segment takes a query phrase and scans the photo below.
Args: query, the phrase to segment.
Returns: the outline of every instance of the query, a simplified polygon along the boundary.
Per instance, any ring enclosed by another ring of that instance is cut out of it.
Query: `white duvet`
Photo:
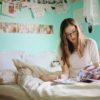
[[[44,82],[37,78],[33,78],[32,76],[24,76],[22,80],[24,80],[21,83],[21,85],[25,90],[33,99],[34,100],[100,100],[100,83],[78,83],[80,82],[69,84],[56,84],[53,82]]]

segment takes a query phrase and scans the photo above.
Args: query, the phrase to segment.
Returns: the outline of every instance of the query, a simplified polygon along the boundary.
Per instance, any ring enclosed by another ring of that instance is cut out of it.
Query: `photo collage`
[[[61,12],[59,13],[66,11],[63,9],[66,9],[67,0],[2,0],[2,14],[6,14],[4,15],[15,17],[16,16],[16,12],[19,11],[21,11],[21,9],[26,7],[30,9],[31,9],[32,15],[34,15],[34,17],[40,17],[44,15],[45,11],[51,10],[55,10],[57,13]]]
[[[52,34],[53,32],[53,26],[51,25],[41,25],[31,24],[27,24],[13,23],[8,23],[0,22],[0,33],[32,33],[45,34]]]

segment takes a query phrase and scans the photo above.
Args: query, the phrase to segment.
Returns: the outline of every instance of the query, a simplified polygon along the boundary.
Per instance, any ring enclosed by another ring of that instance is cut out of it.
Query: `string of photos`
[[[42,16],[47,12],[45,11],[56,10],[54,11],[58,13],[62,13],[66,12],[67,8],[67,7],[66,3],[67,5],[67,0],[2,0],[2,14],[9,16],[15,17],[16,16],[16,12],[19,11],[20,11],[24,8],[26,8],[30,9],[33,17],[38,17]]]
[[[12,34],[17,33],[17,34],[20,33],[28,33],[35,34],[33,33],[44,34],[52,34],[54,30],[53,29],[53,25],[49,25],[39,24],[28,24],[24,23],[26,24],[16,23],[12,23],[0,22],[0,33],[14,33]]]

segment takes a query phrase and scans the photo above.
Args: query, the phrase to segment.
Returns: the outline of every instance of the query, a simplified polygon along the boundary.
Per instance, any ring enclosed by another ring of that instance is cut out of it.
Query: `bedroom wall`
[[[88,27],[87,23],[84,22],[82,24],[81,23],[82,29],[84,33],[87,37],[90,37],[96,40],[97,42],[97,44],[100,51],[100,38],[99,40],[100,34],[100,25],[93,26],[93,32],[91,33],[88,32]],[[100,0],[98,0],[99,6],[99,11],[100,9]],[[82,0],[81,5],[82,3],[82,7],[83,7],[83,3],[82,2],[84,1]]]
[[[52,51],[56,52],[57,49],[59,45],[59,27],[62,20],[67,17],[74,17],[73,14],[74,10],[78,9],[83,7],[83,0],[80,0],[80,2],[71,4],[69,2],[68,6],[67,4],[68,8],[65,14],[58,14],[54,12],[56,11],[52,11],[46,12],[46,13],[43,17],[37,18],[32,18],[30,10],[26,9],[24,9],[20,12],[18,12],[16,17],[14,18],[1,15],[0,16],[0,22],[9,22],[24,23],[28,23],[45,24],[50,24],[54,26],[54,33],[49,35],[47,34],[19,34],[9,33],[3,34],[5,33],[0,33],[0,51],[6,51],[19,50],[24,51],[29,54],[38,54],[43,52]],[[87,28],[87,24],[84,22],[83,22],[79,25],[81,25],[83,30],[86,35],[95,39],[96,40],[99,47],[100,50],[99,36],[100,38],[100,26],[95,26],[94,29],[93,33],[88,33]],[[0,12],[1,14],[1,10]]]
[[[37,33],[31,34],[32,33],[28,34],[22,34],[6,33],[0,33],[0,51],[4,51],[17,50],[25,51],[26,53],[33,54],[37,54],[43,52],[52,51],[56,51],[57,47],[58,49],[59,39],[59,25],[64,18],[69,17],[72,15],[71,12],[67,12],[63,14],[58,14],[54,12],[56,11],[52,11],[46,12],[46,14],[42,17],[36,18],[32,18],[30,10],[26,9],[24,9],[20,12],[18,12],[15,18],[10,17],[2,15],[0,15],[0,22],[9,22],[24,23],[28,23],[45,24],[49,24],[54,26],[54,33],[52,34],[35,34]]]

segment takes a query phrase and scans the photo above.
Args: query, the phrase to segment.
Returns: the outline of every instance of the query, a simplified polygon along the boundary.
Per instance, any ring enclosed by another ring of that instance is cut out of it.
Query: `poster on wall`
[[[20,9],[21,9],[21,3],[19,1],[15,1],[13,2],[2,2],[2,14],[9,16],[14,17],[16,16],[16,12]]]
[[[27,9],[31,10],[32,16],[36,17],[40,17],[45,15],[46,12],[50,10],[54,10],[58,13],[64,13],[66,10],[66,6],[67,8],[66,3],[67,5],[67,0],[2,0],[2,14],[9,16],[14,17],[16,16],[16,12],[18,11],[22,11],[20,10],[24,8],[29,8]]]
[[[53,32],[53,25],[44,25],[30,24],[24,24],[12,23],[8,23],[0,22],[0,33],[39,33],[48,34],[52,34]]]
[[[14,3],[8,3],[2,2],[2,13],[8,16],[10,16],[14,17],[16,15],[15,10]]]
[[[84,22],[83,9],[84,8],[80,8],[75,10],[74,9],[73,15],[74,19],[79,23],[83,23]]]
[[[34,16],[35,17],[39,17],[44,16],[45,12],[44,7],[44,5],[32,4],[31,7],[32,12]]]

